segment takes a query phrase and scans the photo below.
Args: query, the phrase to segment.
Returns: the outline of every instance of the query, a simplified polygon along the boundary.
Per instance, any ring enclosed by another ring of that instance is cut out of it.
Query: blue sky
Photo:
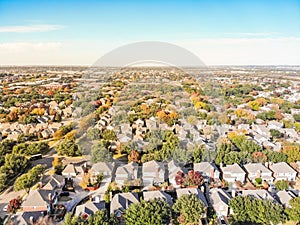
[[[62,64],[77,64],[90,65],[105,53],[119,46],[138,41],[163,41],[180,45],[195,53],[207,64],[300,64],[300,1],[284,0],[280,1],[274,0],[253,0],[233,1],[229,0],[185,1],[57,1],[8,1],[0,1],[0,64]]]

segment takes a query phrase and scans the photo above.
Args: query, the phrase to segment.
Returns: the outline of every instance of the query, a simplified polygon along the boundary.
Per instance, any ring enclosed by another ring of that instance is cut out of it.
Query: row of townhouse
[[[141,166],[134,162],[123,165],[117,165],[113,162],[99,162],[93,165],[90,170],[91,177],[90,178],[92,183],[95,182],[99,175],[103,175],[103,182],[109,182],[114,181],[119,185],[141,186],[141,185],[146,187],[154,185],[159,185],[167,181],[177,189],[176,176],[180,173],[187,174],[187,169],[180,165],[175,161],[173,160],[167,163],[159,162],[154,160],[145,163]],[[237,181],[244,183],[247,177],[253,182],[256,178],[260,178],[264,181],[271,183],[275,182],[279,180],[295,181],[297,176],[297,171],[293,169],[290,165],[284,162],[276,163],[253,163],[245,164],[242,168],[240,165],[236,164],[224,166],[221,164],[219,169],[214,163],[206,162],[202,162],[193,164],[194,170],[200,172],[206,182],[223,179],[230,183]],[[82,167],[71,164],[68,164],[66,168],[63,170],[62,174],[67,177],[76,177],[81,178],[83,171]]]
[[[218,216],[227,216],[231,213],[229,205],[230,198],[231,199],[239,195],[240,196],[249,196],[262,200],[269,200],[275,203],[280,204],[287,208],[290,207],[290,203],[289,205],[290,200],[296,197],[300,196],[300,192],[295,190],[285,190],[279,191],[273,194],[266,190],[262,189],[253,190],[231,191],[231,193],[219,188],[214,188],[209,190],[209,199],[211,204],[217,215]]]
[[[196,195],[198,199],[202,202],[207,210],[208,203],[203,192],[196,188],[181,188],[175,190],[177,191],[172,193],[172,194],[165,191],[157,191],[159,190],[151,191],[145,191],[138,193],[134,192],[122,193],[118,193],[112,196],[110,203],[110,213],[115,215],[121,219],[131,204],[138,203],[142,199],[146,201],[156,199],[161,199],[167,202],[171,207],[175,202],[179,198],[183,195],[188,194],[192,194]],[[76,207],[75,212],[76,216],[86,217],[93,214],[97,211],[105,208],[105,204],[103,200],[99,200],[99,198],[94,198],[89,201],[83,204]],[[206,217],[206,212],[202,215]]]
[[[228,182],[240,181],[240,182],[244,183],[247,176],[253,182],[256,178],[260,178],[269,183],[277,182],[276,181],[280,180],[295,181],[297,176],[297,171],[292,168],[288,163],[282,162],[278,163],[264,163],[266,164],[258,163],[253,163],[245,164],[242,169],[241,165],[236,164],[224,166],[221,165],[221,169],[224,180]]]

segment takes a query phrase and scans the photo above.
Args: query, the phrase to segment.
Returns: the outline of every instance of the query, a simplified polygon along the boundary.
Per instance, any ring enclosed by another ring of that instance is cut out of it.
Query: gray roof
[[[254,197],[258,199],[267,199],[273,201],[274,201],[274,199],[268,191],[261,189],[257,190],[243,190],[242,193],[243,196],[250,196]]]
[[[210,171],[212,168],[216,171],[218,171],[218,169],[214,163],[206,162],[202,162],[198,163],[195,163],[194,166],[194,170],[197,171],[201,172],[210,173]]]
[[[278,191],[276,194],[280,203],[286,207],[289,207],[289,201],[297,196],[293,193],[289,191],[283,190],[282,191]]]
[[[275,173],[296,173],[296,171],[290,166],[288,164],[284,162],[278,162],[280,163],[276,163],[270,164],[270,169]]]
[[[110,207],[110,213],[114,213],[118,210],[123,211],[127,209],[130,205],[134,203],[138,203],[139,202],[137,193],[117,193],[112,199]]]
[[[235,163],[232,165],[228,165],[224,167],[221,168],[222,172],[225,173],[244,173],[245,175],[245,171],[237,164]]]
[[[99,162],[95,164],[94,164],[91,169],[92,171],[99,172],[108,172],[112,173],[113,169],[114,171],[115,163],[111,162]]]
[[[62,172],[63,175],[70,176],[76,176],[77,172],[75,166],[72,164],[68,164],[64,169]]]
[[[13,224],[16,225],[31,225],[30,220],[31,216],[34,222],[35,220],[35,222],[41,217],[44,215],[42,211],[36,211],[34,212],[22,212],[21,214],[17,214],[17,215],[13,220]]]
[[[261,163],[250,163],[245,165],[244,166],[245,170],[249,173],[256,173],[257,171],[261,171],[262,173],[271,172],[273,171],[271,171]]]
[[[78,216],[85,214],[92,215],[97,211],[105,208],[105,202],[103,201],[99,203],[95,203],[90,201],[86,203],[78,206],[76,208],[75,215]]]
[[[148,201],[149,200],[158,199],[156,198],[165,200],[168,204],[172,205],[173,203],[172,197],[168,194],[163,191],[146,191],[144,192],[143,193],[144,200]]]
[[[177,198],[180,198],[182,195],[187,194],[194,194],[198,197],[197,198],[201,200],[206,207],[208,207],[208,204],[204,195],[199,189],[195,188],[181,188],[176,190],[177,196]]]
[[[38,189],[36,190],[31,190],[29,193],[29,194],[26,199],[22,204],[23,207],[27,207],[42,206],[47,206],[49,202],[49,194],[52,194],[50,190],[46,190]]]
[[[212,203],[212,205],[215,205],[221,202],[226,203],[224,204],[229,205],[229,201],[232,197],[226,192],[222,189],[216,188],[210,190],[210,196]]]
[[[138,170],[138,164],[134,162],[131,162],[131,163],[118,167],[116,171],[116,176],[118,176],[118,174],[126,174],[130,175],[133,174],[134,170]]]
[[[156,173],[156,171],[157,169],[165,171],[163,170],[165,170],[164,165],[162,162],[158,162],[153,160],[148,162],[147,162],[143,164],[143,169],[142,167],[143,173],[146,172],[151,172]]]
[[[49,179],[50,177],[50,179],[43,187],[43,189],[48,189],[52,190],[58,187],[63,185],[64,181],[64,177],[60,175],[54,174],[48,178]]]
[[[171,174],[175,172],[176,174],[178,171],[182,171],[183,173],[187,173],[187,169],[183,168],[180,166],[179,166],[177,162],[173,160],[171,160],[168,164],[168,168],[169,174]]]

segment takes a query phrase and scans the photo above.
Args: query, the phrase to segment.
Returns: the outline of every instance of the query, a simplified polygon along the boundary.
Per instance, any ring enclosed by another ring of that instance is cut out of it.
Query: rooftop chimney
[[[31,225],[34,225],[34,220],[33,216],[30,216],[29,220]]]
[[[233,198],[237,197],[236,196],[236,190],[232,190],[232,192],[231,193]]]
[[[214,167],[211,167],[210,170],[210,181],[213,181],[214,179],[214,171],[215,171]]]

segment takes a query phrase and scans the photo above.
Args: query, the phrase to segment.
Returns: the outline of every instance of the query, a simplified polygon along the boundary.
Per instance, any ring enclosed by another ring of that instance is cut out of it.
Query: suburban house
[[[205,207],[208,207],[208,204],[206,199],[204,195],[199,189],[195,188],[179,188],[181,189],[176,189],[177,199],[181,197],[183,195],[188,194],[192,194],[196,195],[197,198],[201,200]]]
[[[57,196],[52,194],[52,191],[40,189],[36,189],[38,190],[31,190],[28,195],[24,202],[22,204],[22,210],[25,211],[48,211],[50,204],[56,204],[57,200]]]
[[[262,164],[260,163],[250,163],[245,165],[244,166],[244,167],[247,173],[248,177],[252,182],[255,181],[256,178],[260,178],[265,181],[273,183],[274,179],[272,176],[272,171],[270,170]]]
[[[293,192],[284,190],[281,190],[276,193],[277,200],[285,207],[290,207],[289,201],[294,198],[297,197]]]
[[[251,196],[261,200],[265,199],[266,200],[276,201],[269,192],[263,189],[259,189],[257,190],[243,190],[242,192],[242,196]]]
[[[264,125],[259,125],[253,124],[252,126],[252,130],[256,131],[259,134],[267,138],[268,140],[271,137],[270,132],[269,130],[271,130]]]
[[[103,178],[102,182],[111,182],[112,180],[112,174],[114,173],[115,167],[115,163],[109,162],[111,163],[105,162],[99,162],[95,164],[91,167],[90,171],[90,175],[91,183],[92,183],[96,181],[98,176],[101,175],[103,176]]]
[[[75,166],[75,165],[71,163],[67,165],[62,172],[62,175],[66,177],[74,177],[81,176],[83,174],[83,170],[81,166]]]
[[[46,190],[50,190],[52,191],[57,189],[61,189],[63,187],[65,179],[64,177],[56,174],[51,175],[46,181],[48,182],[43,186],[42,190],[43,189]]]
[[[174,187],[181,186],[176,184],[176,180],[175,179],[178,173],[179,172],[183,172],[181,173],[185,174],[187,173],[187,169],[183,168],[181,168],[178,164],[178,163],[173,160],[168,163],[168,173],[169,183],[173,185]]]
[[[115,178],[115,182],[120,185],[122,185],[126,184],[134,186],[135,185],[131,184],[131,181],[136,181],[138,177],[138,164],[134,162],[131,162],[131,163],[121,166],[116,169]]]
[[[218,188],[214,188],[210,190],[210,197],[211,203],[218,217],[219,216],[228,216],[229,212],[229,201],[232,197],[226,192],[222,189]]]
[[[89,201],[87,203],[80,205],[77,206],[75,212],[75,216],[79,216],[80,217],[93,215],[96,211],[103,209],[105,209],[105,202],[103,201],[99,202],[101,203],[96,203]]]
[[[114,213],[118,218],[121,218],[125,212],[125,211],[131,204],[138,203],[139,201],[138,195],[137,193],[133,193],[127,192],[129,193],[119,193],[115,195],[114,196],[111,201],[110,208],[110,213]]]
[[[143,164],[142,170],[142,174],[143,184],[145,186],[153,185],[157,185],[162,183],[165,182],[165,168],[163,163],[152,160]]]
[[[214,163],[206,162],[201,162],[199,163],[195,163],[194,166],[194,171],[198,171],[204,178],[207,182],[216,180],[220,179],[220,172],[219,170]]]
[[[280,162],[278,163],[270,163],[269,166],[270,170],[273,171],[273,175],[275,179],[275,181],[280,180],[294,181],[296,180],[297,172],[290,166],[286,163],[284,162]]]
[[[232,165],[228,165],[224,167],[222,166],[221,165],[221,170],[223,174],[223,179],[228,182],[232,182],[239,181],[243,183],[244,183],[246,174],[244,170],[237,164],[236,163]]]
[[[166,201],[169,205],[172,205],[173,203],[172,197],[168,194],[163,191],[144,191],[143,193],[143,197],[145,201],[157,199],[161,199]]]
[[[40,221],[42,216],[47,214],[44,212],[46,211],[36,211],[32,212],[26,212],[16,213],[16,215],[13,219],[12,217],[13,224],[24,225],[30,225],[34,224],[38,221]],[[46,219],[45,217],[44,219]]]

